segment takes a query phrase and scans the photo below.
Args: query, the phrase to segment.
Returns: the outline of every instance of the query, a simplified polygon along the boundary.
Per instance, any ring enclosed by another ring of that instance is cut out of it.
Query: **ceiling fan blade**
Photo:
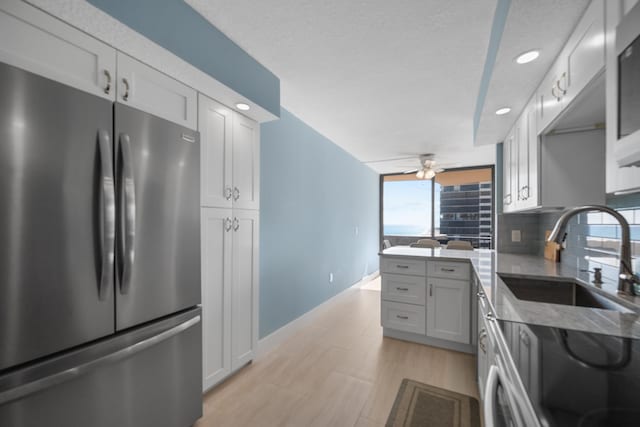
[[[409,174],[418,172],[419,169],[411,169],[413,170],[408,170],[401,173],[405,174]]]

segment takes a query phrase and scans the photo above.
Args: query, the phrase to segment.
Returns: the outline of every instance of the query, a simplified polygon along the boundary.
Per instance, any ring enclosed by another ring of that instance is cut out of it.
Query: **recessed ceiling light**
[[[244,103],[237,103],[236,106],[239,110],[244,111],[246,111],[250,109],[250,106],[248,104]]]
[[[497,110],[496,110],[495,114],[498,115],[503,115],[508,114],[511,110],[511,108],[507,107],[503,107],[505,108],[501,108]]]
[[[540,50],[531,50],[521,54],[516,58],[516,62],[519,64],[525,64],[533,61],[538,58],[540,54]]]

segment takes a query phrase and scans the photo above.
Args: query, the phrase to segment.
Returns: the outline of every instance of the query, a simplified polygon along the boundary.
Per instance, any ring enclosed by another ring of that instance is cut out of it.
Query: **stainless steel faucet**
[[[565,211],[557,221],[552,231],[547,240],[549,242],[555,242],[559,244],[563,242],[566,235],[566,228],[570,219],[574,216],[583,212],[598,211],[604,212],[613,216],[619,223],[621,227],[620,263],[618,287],[618,292],[629,295],[633,295],[633,284],[640,284],[640,278],[634,274],[631,265],[631,252],[630,229],[628,222],[620,213],[615,210],[605,206],[592,205],[570,208]]]

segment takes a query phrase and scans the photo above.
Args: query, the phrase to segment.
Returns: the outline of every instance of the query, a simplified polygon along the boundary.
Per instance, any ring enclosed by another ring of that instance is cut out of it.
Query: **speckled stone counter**
[[[397,246],[383,250],[379,255],[394,257],[412,257],[460,261],[467,260],[471,263],[496,317],[501,320],[517,322],[611,335],[622,337],[640,338],[640,297],[630,297],[617,294],[617,283],[605,279],[603,284],[598,287],[590,283],[591,278],[588,272],[577,271],[569,267],[534,256],[496,253],[495,251],[483,249],[471,251],[450,250],[438,248],[432,249]],[[609,310],[526,301],[517,299],[501,279],[500,274],[518,277],[525,277],[551,280],[575,280],[593,291],[609,298],[625,308],[624,312]]]

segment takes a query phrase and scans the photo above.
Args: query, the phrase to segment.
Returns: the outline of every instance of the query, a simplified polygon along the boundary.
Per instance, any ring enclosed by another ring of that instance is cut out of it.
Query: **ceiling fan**
[[[434,178],[437,173],[444,171],[444,169],[436,166],[436,162],[434,159],[434,154],[424,154],[419,156],[420,167],[415,169],[411,169],[403,172],[405,174],[416,173],[416,178],[420,179],[424,179],[428,180]]]

